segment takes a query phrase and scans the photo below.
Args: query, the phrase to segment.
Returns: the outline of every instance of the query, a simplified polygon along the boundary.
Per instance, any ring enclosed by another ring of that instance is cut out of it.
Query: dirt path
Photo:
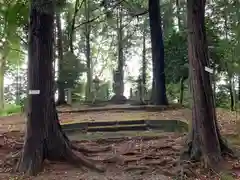
[[[147,112],[142,110],[138,111],[119,110],[109,111],[104,111],[80,113],[60,113],[59,118],[62,124],[69,123],[81,122],[92,121],[104,121],[139,120],[166,120],[170,119],[175,120],[183,120],[187,121],[191,120],[191,110],[187,109],[178,109],[174,110],[168,110],[157,112]],[[224,130],[225,129],[221,127],[224,125],[228,132],[232,133],[232,131],[236,131],[237,126],[236,121],[240,119],[240,115],[237,116],[236,112],[231,112],[221,109],[217,109],[217,116],[220,124],[220,128]],[[25,115],[12,115],[14,116],[0,117],[0,133],[11,130],[23,130],[25,121]]]
[[[138,111],[121,110],[105,111],[90,112],[82,113],[84,112],[78,113],[61,113],[59,114],[59,118],[62,124],[79,122],[94,121],[108,121],[141,120],[165,120],[169,119],[176,120],[186,120],[189,118],[189,114],[188,110],[181,109],[179,110],[169,110],[157,112],[148,112],[140,110]],[[25,116],[23,115],[11,115],[13,116],[1,117],[0,120],[0,132],[8,131],[11,130],[15,131],[16,130],[23,130],[25,121]]]
[[[17,179],[46,180],[44,179],[53,180],[131,180],[162,180],[173,179],[183,173],[185,178],[191,180],[191,179],[214,180],[220,180],[216,173],[209,173],[207,169],[202,169],[200,164],[195,164],[187,163],[180,166],[178,162],[180,154],[184,144],[185,137],[181,135],[177,135],[173,133],[162,133],[155,137],[148,137],[122,138],[118,138],[110,140],[88,141],[77,142],[88,148],[91,148],[111,146],[113,148],[106,152],[88,154],[88,158],[94,160],[96,163],[101,164],[106,167],[107,171],[105,173],[101,174],[90,171],[86,169],[77,169],[68,164],[62,163],[55,163],[45,162],[44,171],[36,177],[24,177],[11,175],[6,171],[11,167],[0,168],[0,179]],[[15,146],[9,146],[14,144],[13,142],[17,138],[12,136],[8,136],[9,143],[3,144],[0,153],[0,159],[3,159],[5,155],[11,151],[17,150]],[[235,161],[229,161],[227,166],[238,168]]]
[[[164,180],[171,176],[171,179],[177,175],[179,171],[183,171],[189,179],[200,179],[204,180],[215,179],[220,179],[217,175],[201,168],[199,163],[193,169],[193,165],[189,163],[185,164],[183,170],[178,164],[179,155],[184,144],[185,137],[181,134],[171,133],[157,133],[157,137],[150,136],[143,138],[138,137],[130,138],[125,138],[119,137],[112,140],[105,139],[97,141],[86,141],[77,142],[89,148],[94,148],[104,146],[109,146],[113,147],[110,151],[93,154],[87,154],[90,159],[96,160],[96,163],[101,163],[108,168],[105,174],[98,174],[87,170],[77,169],[65,163],[45,163],[45,171],[36,177],[15,177],[7,172],[6,173],[7,167],[3,168],[0,168],[0,179],[17,179],[46,180],[44,179],[53,180],[57,179],[60,180],[152,180]],[[82,113],[60,114],[60,119],[66,122],[71,120],[82,121],[128,120],[143,119],[181,119],[191,120],[191,111],[187,109],[176,110],[157,112],[131,111],[100,112]],[[5,133],[0,136],[0,160],[2,161],[9,152],[15,151],[22,147],[15,141],[22,142],[23,140],[23,134],[19,134],[19,132],[8,132],[12,129],[18,130],[24,127],[24,117],[19,115],[13,115],[15,116],[0,118],[0,130]],[[237,134],[237,121],[238,119],[235,113],[229,112],[224,110],[218,109],[217,113],[221,131],[224,135],[231,134]],[[236,163],[229,161],[228,163],[229,167],[235,167],[240,169]],[[142,133],[138,135],[144,136]]]

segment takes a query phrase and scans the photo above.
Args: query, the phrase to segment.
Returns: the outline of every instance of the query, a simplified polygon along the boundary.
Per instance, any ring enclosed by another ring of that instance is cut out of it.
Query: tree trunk
[[[232,112],[234,109],[234,98],[232,84],[232,74],[231,76],[229,69],[228,64],[229,63],[225,62],[226,72],[227,70],[229,81],[229,85],[228,89],[229,87],[230,99],[230,108]],[[225,39],[228,40],[229,40],[229,34],[228,30],[229,32],[228,21],[229,21],[228,16],[227,8],[224,8],[224,25]],[[228,5],[227,4],[229,3],[225,0],[224,0],[224,4]]]
[[[176,0],[176,9],[177,19],[179,31],[182,31],[183,29],[183,27],[181,17],[181,9],[180,0]]]
[[[212,80],[213,88],[213,92],[214,102],[216,99],[216,77],[217,75],[215,66],[215,62],[213,62],[213,71]]]
[[[216,112],[214,107],[213,92],[211,85],[209,73],[204,70],[205,66],[209,66],[209,62],[207,45],[205,27],[205,22],[204,18],[205,10],[205,0],[201,0],[197,1],[193,0],[188,0],[187,8],[188,10],[188,51],[190,68],[191,84],[191,89],[193,97],[192,112],[192,126],[190,140],[187,153],[191,159],[200,160],[201,156],[202,156],[205,164],[210,166],[216,170],[222,160],[222,153],[230,150],[226,147],[221,138],[217,124],[216,117]]]
[[[147,71],[146,73],[147,69],[146,54],[146,21],[144,22],[143,33],[143,42],[142,57],[142,79],[141,77],[142,81],[142,98],[140,98],[144,101],[146,94],[146,81]]]
[[[162,19],[163,33],[163,37],[167,37],[173,32],[174,28],[174,10],[173,5],[174,7],[174,2],[172,2],[176,0],[169,0],[169,2],[165,4],[165,7],[163,11],[162,12]]]
[[[29,56],[28,69],[28,76],[29,90],[39,90],[40,94],[28,94],[28,105],[27,126],[24,145],[22,153],[20,153],[21,157],[17,167],[17,171],[25,173],[28,175],[35,175],[44,168],[42,167],[44,159],[59,161],[63,160],[78,165],[82,165],[100,170],[88,160],[82,157],[77,157],[73,152],[71,148],[73,146],[63,132],[59,123],[54,102],[53,87],[53,41],[54,43],[53,36],[54,6],[52,2],[48,2],[48,8],[46,12],[44,12],[43,7],[38,7],[40,6],[38,2],[32,2],[31,6],[30,17],[29,49],[28,52]]]
[[[74,35],[75,27],[76,17],[79,10],[80,9],[79,4],[79,0],[77,0],[75,1],[74,12],[72,20],[71,27],[71,28],[68,35],[69,39],[69,43],[70,53],[71,51],[74,55],[74,53],[73,39]]]
[[[240,73],[238,76],[238,100],[240,104]]]
[[[183,100],[184,88],[184,79],[183,76],[180,80],[180,89],[179,100],[179,104],[183,105],[181,104],[183,104]]]
[[[17,75],[15,81],[16,79],[16,93],[15,94],[16,98],[15,103],[16,105],[20,105],[21,97],[20,98],[21,94],[21,91],[20,93],[21,89],[21,77],[19,75],[19,65],[18,63],[17,71]]]
[[[234,111],[234,95],[233,91],[232,84],[229,86],[230,98],[230,107],[231,111]]]
[[[155,94],[156,96],[155,89],[155,83],[156,85],[155,81],[155,77],[153,75],[152,80],[152,86],[150,100],[150,104],[154,104],[156,100]],[[153,70],[154,72],[154,69]]]
[[[114,87],[113,87],[115,95],[111,98],[111,102],[117,104],[122,104],[126,103],[126,98],[124,95],[124,72],[123,70],[125,63],[123,52],[123,22],[122,24],[123,18],[123,14],[122,7],[119,7],[117,11],[117,39],[118,46],[117,51],[118,56],[117,69],[113,74],[114,74]]]
[[[234,94],[233,81],[232,83],[233,78],[230,74],[229,72],[228,75],[228,79],[229,77],[228,82],[228,86],[230,97],[230,107],[231,111],[234,111]]]
[[[57,47],[57,27],[56,16],[55,14],[54,24],[53,39],[54,39],[53,46],[53,86],[54,98],[57,90],[57,88],[58,88],[56,79],[55,78],[59,75],[55,72],[58,72],[56,71],[56,67],[57,63],[56,65],[58,55],[57,54],[56,52],[58,52]]]
[[[57,41],[58,59],[58,99],[56,104],[59,105],[67,104],[66,103],[65,97],[64,84],[65,84],[64,80],[63,67],[63,46],[62,31],[61,27],[60,12],[57,12],[56,15],[57,34]]]
[[[187,25],[186,20],[186,0],[176,0],[176,13],[179,31],[181,32],[185,31]]]
[[[123,47],[123,33],[122,16],[123,16],[122,13],[122,8],[120,7],[118,11],[118,23],[117,21],[118,29],[118,66],[117,70],[119,73],[119,95],[122,96],[123,96],[124,90],[124,71],[123,73],[124,64]]]
[[[86,94],[85,96],[87,101],[92,101],[92,69],[92,64],[90,44],[90,38],[91,28],[89,23],[86,23],[85,28],[86,44],[86,51],[87,67],[87,81],[86,90]],[[89,21],[89,0],[85,0],[85,13],[86,21]]]
[[[167,105],[168,103],[166,93],[165,81],[164,62],[164,48],[163,41],[161,24],[160,9],[159,0],[149,0],[149,17],[150,21],[151,41],[152,51],[153,71],[153,76],[155,81],[153,81],[152,93],[152,100],[153,100],[152,104],[161,105]]]
[[[5,58],[3,57],[0,61],[0,110],[4,109],[4,76],[5,72],[4,74],[5,62]]]

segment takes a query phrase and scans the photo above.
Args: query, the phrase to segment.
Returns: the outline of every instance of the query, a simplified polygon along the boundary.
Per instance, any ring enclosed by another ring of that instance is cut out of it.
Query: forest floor
[[[94,148],[104,146],[112,146],[111,150],[104,152],[88,154],[88,158],[96,161],[96,163],[100,163],[107,167],[107,172],[100,174],[84,169],[77,169],[65,163],[59,163],[45,162],[45,170],[36,177],[25,177],[7,172],[10,167],[0,167],[0,179],[8,180],[15,179],[52,180],[56,179],[61,180],[139,180],[159,180],[172,179],[180,174],[186,174],[187,179],[200,179],[205,180],[216,179],[221,179],[220,176],[225,180],[240,179],[240,161],[236,160],[228,160],[226,164],[231,171],[231,176],[235,178],[230,178],[230,176],[217,174],[201,167],[201,164],[193,164],[186,162],[181,167],[178,162],[181,151],[185,142],[186,135],[182,133],[169,133],[153,132],[128,132],[125,137],[94,140],[84,140],[76,142],[89,148]],[[62,123],[67,123],[93,121],[140,120],[141,119],[156,120],[180,120],[189,121],[191,118],[191,111],[183,108],[152,112],[141,110],[137,111],[129,110],[116,110],[107,111],[102,110],[100,111],[75,113],[59,113],[59,117]],[[0,117],[0,160],[3,161],[6,155],[19,149],[23,140],[24,120],[24,115],[15,115],[7,117]],[[217,114],[220,127],[222,133],[229,141],[230,145],[240,151],[240,138],[239,134],[240,128],[240,116],[233,112],[221,109],[217,109]],[[62,108],[61,111],[65,110],[70,108]]]

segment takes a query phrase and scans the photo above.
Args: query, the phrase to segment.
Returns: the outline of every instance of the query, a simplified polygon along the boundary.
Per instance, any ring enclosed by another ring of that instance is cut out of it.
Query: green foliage
[[[0,116],[6,116],[18,113],[20,113],[22,110],[21,106],[10,104],[6,104],[3,110],[0,111]]]
[[[174,0],[169,0],[167,1],[160,1],[161,5],[161,10],[163,18],[162,17],[163,29],[163,33],[165,37],[169,36],[172,32],[173,33],[176,28],[174,25],[174,4],[175,6]]]
[[[79,79],[79,77],[82,73],[86,71],[85,65],[82,63],[80,61],[74,54],[70,52],[66,52],[64,55],[62,65],[63,68],[62,69],[61,74],[59,78],[58,83],[61,83],[64,87],[64,89],[69,88],[70,88],[74,87]]]
[[[173,103],[177,103],[179,99],[180,95],[180,85],[179,83],[175,84],[171,83],[172,84],[167,84],[166,89],[167,87],[167,96],[169,101]],[[183,105],[188,106],[186,107],[190,107],[190,103],[189,103],[191,98],[191,94],[190,93],[186,82],[184,83],[183,98]]]
[[[219,26],[220,22],[216,22],[217,18],[213,19],[211,15],[206,17],[206,28],[210,61],[211,62],[210,67],[215,67],[217,71],[214,78],[216,82],[224,80],[229,79],[226,75],[231,77],[239,72],[240,72],[240,63],[239,58],[236,54],[236,49],[238,46],[239,41],[236,41],[233,31],[228,33],[231,34],[231,38],[224,38],[225,34]],[[166,66],[165,73],[166,71],[167,92],[170,100],[173,99],[178,98],[180,90],[177,84],[180,81],[181,77],[188,78],[188,68],[187,61],[188,63],[187,42],[187,37],[184,33],[174,32],[165,38],[165,62]],[[229,108],[230,100],[229,93],[229,89],[225,86],[217,85],[216,100],[216,106],[218,107]],[[184,103],[189,102],[187,97],[184,97]],[[230,29],[233,30],[234,28]]]
[[[213,12],[208,15],[209,16],[207,20],[208,29],[211,29],[211,33],[210,36],[214,37],[215,39],[214,43],[212,44],[215,48],[217,56],[214,60],[217,65],[217,69],[219,72],[223,71],[227,72],[232,75],[240,71],[239,64],[240,64],[239,51],[239,35],[240,33],[239,14],[240,3],[237,1],[217,1],[211,4],[208,8]],[[209,30],[207,35],[209,36]],[[212,55],[209,56],[212,57]]]
[[[225,173],[221,173],[220,176],[220,180],[235,180],[235,179],[231,173],[223,172]]]
[[[179,99],[179,85],[177,84],[167,84],[166,88],[167,90],[167,92],[168,100],[174,102],[172,101],[177,101],[175,100]]]
[[[5,5],[9,6],[6,8],[5,15],[5,20],[6,20],[9,27],[18,27],[28,22],[28,5],[27,1],[23,0],[19,0],[17,1],[6,1],[5,4],[6,2],[8,3],[3,5],[7,6]]]
[[[5,74],[5,78],[10,79],[11,77],[12,82],[7,85],[5,85],[4,92],[4,94],[5,102],[11,104],[9,103],[14,103],[14,101],[17,104],[21,103],[19,101],[23,100],[26,97],[27,93],[26,94],[27,88],[27,73],[25,69],[21,69],[17,70],[12,68]]]
[[[209,1],[206,11],[206,28],[209,51],[209,56],[211,60],[211,67],[216,67],[215,77],[215,81],[225,80],[227,76],[236,76],[240,71],[240,27],[239,12],[240,6],[238,1]],[[82,2],[60,0],[58,3],[58,10],[61,11],[62,18],[65,22],[65,27],[63,27],[63,45],[64,49],[63,70],[61,74],[59,83],[63,84],[65,88],[74,88],[73,93],[73,99],[81,100],[84,96],[84,82],[81,78],[84,72],[86,72],[85,61],[86,47],[85,43],[86,21],[86,11]],[[187,35],[184,28],[186,25],[184,21],[186,14],[186,5],[184,1],[179,4],[180,14],[177,14],[176,0],[169,0],[165,1],[161,1],[161,10],[163,22],[165,54],[165,70],[168,96],[171,101],[178,99],[180,90],[179,82],[182,77],[186,80],[188,77],[188,66]],[[109,79],[109,75],[116,65],[117,53],[117,17],[119,6],[112,8],[116,3],[115,1],[109,2],[108,6],[100,6],[100,1],[89,1],[88,9],[90,12],[89,19],[93,20],[88,24],[91,30],[90,36],[91,46],[91,56],[93,67],[93,76],[100,76]],[[16,69],[23,63],[24,55],[23,51],[24,47],[21,38],[26,40],[26,29],[24,29],[28,23],[29,3],[25,0],[2,0],[0,3],[0,56],[5,56],[5,66],[6,74],[12,72],[16,73]],[[123,36],[124,58],[126,62],[133,57],[139,58],[139,63],[142,56],[142,33],[144,28],[146,31],[146,58],[148,66],[148,74],[150,74],[151,59],[150,36],[147,14],[136,19],[136,15],[143,13],[148,9],[148,0],[126,0],[121,2],[121,6],[124,13],[123,20]],[[217,84],[216,103],[217,107],[229,107],[229,88]],[[75,26],[73,36],[74,54],[69,52],[69,37],[72,32],[72,25],[76,3],[77,9]],[[96,98],[105,99],[108,86],[106,82],[102,82]],[[184,104],[189,104],[189,94],[187,84],[184,91]],[[10,96],[17,96],[14,90],[15,86],[11,84],[8,89],[7,94]],[[182,28],[173,20],[177,18],[181,16]],[[137,89],[136,77],[132,77],[133,89]],[[9,98],[6,94],[5,99],[13,101],[16,98]],[[15,81],[13,74],[10,78]],[[178,25],[180,32],[176,31]],[[129,76],[136,76],[130,73],[129,71]],[[225,19],[227,21],[225,26]]]
[[[227,85],[221,85],[218,87],[218,91],[215,94],[215,96],[216,106],[222,108],[229,108],[230,106],[230,102],[229,89]]]
[[[22,0],[14,1],[10,1],[4,0],[0,2],[0,24],[1,22],[0,29],[0,35],[1,39],[0,42],[4,40],[6,40],[1,44],[0,45],[0,56],[4,57],[6,68],[6,70],[10,68],[11,67],[15,67],[15,68],[20,64],[22,63],[23,55],[21,48],[19,34],[22,30],[22,28],[27,22],[28,24],[28,5],[26,1]]]
[[[187,46],[187,38],[186,34],[182,34],[174,31],[167,39],[166,38],[164,43],[165,47],[165,60],[166,58],[165,64],[166,82],[169,83],[178,83],[182,77],[185,79],[188,77],[188,65]]]

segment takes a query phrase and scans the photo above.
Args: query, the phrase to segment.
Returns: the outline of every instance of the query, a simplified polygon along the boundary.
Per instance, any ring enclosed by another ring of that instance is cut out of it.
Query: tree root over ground
[[[34,137],[25,139],[25,142],[23,146],[22,150],[18,151],[7,156],[5,160],[3,161],[2,166],[4,168],[10,170],[10,168],[17,172],[22,172],[27,175],[37,175],[43,168],[43,163],[45,159],[58,162],[63,161],[70,163],[78,167],[86,167],[92,170],[99,172],[104,172],[105,168],[102,166],[96,164],[97,161],[86,158],[83,154],[90,153],[96,153],[110,150],[112,147],[108,147],[89,149],[82,146],[78,146],[78,145],[69,141],[64,132],[61,129],[57,128],[49,136],[47,139],[43,140],[42,137],[32,135]],[[17,164],[16,168],[13,166]]]
[[[95,149],[89,149],[83,146],[72,143],[70,145],[73,150],[76,151],[80,152],[84,154],[91,153],[96,153],[103,152],[111,150],[111,147],[109,146],[101,148]]]
[[[42,165],[39,165],[43,163],[42,157],[41,160],[38,156],[42,154],[37,154],[38,157],[35,157],[35,161],[29,159],[24,158],[24,150],[9,154],[5,159],[2,164],[1,164],[3,168],[10,170],[11,169],[15,171],[16,172],[23,172],[27,174],[28,175],[35,175],[40,171],[42,170]],[[85,157],[80,150],[84,150],[86,154],[86,152],[91,152],[91,150],[83,149],[81,149],[83,148],[77,149],[76,145],[73,152],[70,148],[66,148],[66,149],[65,153],[60,156],[65,156],[58,159],[60,160],[48,158],[45,159],[56,161],[65,161],[70,163],[76,166],[76,167],[80,167],[84,166],[92,170],[94,170],[98,172],[104,172],[105,168],[101,166],[96,165],[96,160],[91,160]],[[96,150],[93,152],[98,152],[101,150]],[[26,162],[27,160],[29,161],[30,160],[30,163]],[[14,166],[17,164],[15,168]],[[77,150],[78,152],[74,151]]]
[[[225,169],[224,164],[223,166],[223,161],[226,156],[232,158],[237,158],[235,155],[235,154],[231,148],[229,148],[226,141],[225,143],[221,136],[219,140],[219,142],[221,151],[221,155],[219,158],[216,154],[208,155],[203,154],[200,144],[200,143],[193,142],[193,140],[189,141],[183,151],[180,157],[180,164],[184,163],[185,162],[200,162],[201,166],[204,168],[209,168],[215,171],[220,171]],[[209,162],[218,162],[218,164],[209,164]]]
[[[103,174],[99,174],[100,180],[102,176],[107,177],[112,177],[112,179],[123,179],[121,178],[116,178],[116,173],[133,175],[140,178],[155,173],[158,175],[163,175],[169,177],[183,177],[183,179],[207,179],[213,179],[218,175],[214,172],[208,169],[202,167],[200,162],[182,161],[180,167],[179,157],[180,153],[179,152],[183,147],[185,138],[181,137],[177,134],[165,133],[162,136],[157,138],[153,137],[144,138],[136,137],[129,139],[123,138],[123,141],[114,142],[90,141],[81,141],[79,152],[69,148],[71,150],[70,155],[68,153],[66,159],[62,158],[63,161],[80,166],[86,166],[82,163],[89,163],[87,162],[79,163],[80,160],[88,160],[92,163],[101,162],[109,169]],[[67,164],[63,164],[51,163],[51,166],[47,165],[47,170],[53,170],[40,174],[41,179],[48,179],[49,176],[58,178],[61,171],[66,167],[66,172],[68,172],[68,178],[71,179],[71,173],[76,172],[79,176],[79,170],[74,168],[71,169]],[[10,168],[23,156],[23,151],[19,151],[16,153],[11,154],[5,162],[6,168],[1,169],[6,172],[5,169],[9,172]],[[87,171],[81,171],[81,175],[84,175],[85,179],[91,179],[95,173]],[[49,155],[45,156],[47,160],[46,162],[54,160],[46,157],[53,157],[48,149]],[[90,158],[85,158],[82,153],[87,151]],[[104,146],[112,147],[112,150],[108,151]],[[78,147],[78,142],[73,142],[73,144]],[[3,146],[3,151],[7,153],[5,146]],[[58,155],[55,160],[55,161],[59,161]],[[231,160],[227,162],[236,162]],[[61,150],[62,153],[66,152]],[[229,167],[233,167],[231,164]],[[53,151],[57,153],[57,151]]]

